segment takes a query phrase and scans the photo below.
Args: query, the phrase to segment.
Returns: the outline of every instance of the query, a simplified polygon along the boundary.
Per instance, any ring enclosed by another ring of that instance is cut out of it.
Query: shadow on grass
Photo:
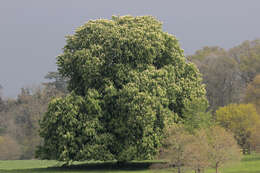
[[[115,162],[104,162],[102,163],[87,163],[74,165],[66,166],[61,166],[42,168],[27,169],[7,170],[0,170],[0,173],[4,172],[9,173],[33,173],[44,172],[48,173],[55,172],[72,172],[77,171],[75,172],[94,171],[98,171],[96,172],[102,171],[100,172],[107,171],[119,171],[123,170],[128,171],[126,170],[133,171],[138,171],[145,170],[149,169],[150,166],[155,163],[165,163],[163,162],[130,162],[120,165],[119,165]]]

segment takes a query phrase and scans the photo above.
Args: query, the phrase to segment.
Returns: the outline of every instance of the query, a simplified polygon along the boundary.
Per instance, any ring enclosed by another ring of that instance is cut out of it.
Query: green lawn
[[[243,157],[242,161],[239,163],[230,165],[225,167],[226,168],[220,169],[220,172],[223,173],[260,173],[260,154],[251,154],[253,155],[248,155]],[[207,173],[214,173],[214,170],[208,170]]]
[[[64,173],[80,173],[84,172],[93,173],[110,173],[114,172],[121,173],[129,173],[133,172],[144,173],[150,173],[159,172],[157,171],[153,171],[149,170],[149,166],[155,162],[144,161],[146,162],[132,162],[128,164],[123,167],[118,168],[118,167],[115,162],[97,162],[77,163],[77,162],[73,164],[76,164],[69,167],[61,167],[62,164],[58,162],[54,161],[36,160],[17,160],[15,161],[0,161],[0,173]],[[159,171],[162,173],[167,172],[166,170],[162,171]]]
[[[68,168],[61,167],[61,163],[54,161],[30,160],[18,160],[16,161],[0,161],[0,173],[80,173],[84,172],[93,173],[110,173],[114,172],[119,173],[153,173],[157,172],[164,173],[169,173],[169,171],[165,170],[160,171],[156,170],[149,170],[148,167],[153,162],[134,162],[130,163],[123,167],[119,168],[117,166],[114,162],[104,162],[106,163],[98,162],[78,163]],[[227,167],[219,170],[222,173],[260,173],[260,154],[256,154],[248,156],[244,156],[243,160],[239,163],[233,164]],[[207,170],[206,173],[214,173],[214,170]]]

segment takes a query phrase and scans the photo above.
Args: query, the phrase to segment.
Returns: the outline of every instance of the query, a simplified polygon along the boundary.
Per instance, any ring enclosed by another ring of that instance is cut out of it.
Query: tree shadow
[[[121,170],[130,171],[138,171],[145,170],[149,169],[150,166],[155,163],[154,161],[149,162],[145,161],[146,162],[129,162],[122,164],[118,164],[115,162],[99,162],[79,164],[67,166],[59,166],[43,168],[24,169],[10,170],[0,170],[0,173],[4,172],[7,173],[35,173],[44,172],[48,173],[57,172],[70,172],[74,171],[78,172],[91,171],[117,171]],[[165,162],[155,162],[157,163],[163,163]]]

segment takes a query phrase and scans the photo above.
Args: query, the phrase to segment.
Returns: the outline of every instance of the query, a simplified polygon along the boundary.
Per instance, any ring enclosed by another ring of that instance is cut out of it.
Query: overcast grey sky
[[[55,57],[62,52],[62,48],[65,44],[65,35],[72,34],[76,28],[91,19],[105,18],[110,19],[112,15],[153,15],[163,22],[164,31],[174,34],[180,41],[181,45],[184,50],[185,54],[191,54],[204,46],[211,46],[216,45],[225,48],[229,48],[239,44],[245,40],[252,40],[260,37],[260,0],[155,0],[88,0],[0,0],[0,83],[4,88],[3,92],[6,97],[15,97],[20,91],[21,87],[36,85],[44,81],[44,77],[48,71],[56,71]]]

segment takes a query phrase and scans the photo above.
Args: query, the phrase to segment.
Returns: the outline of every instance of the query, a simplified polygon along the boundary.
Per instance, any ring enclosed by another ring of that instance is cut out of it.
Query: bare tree
[[[241,158],[241,153],[237,143],[232,134],[228,132],[223,128],[218,126],[214,126],[209,129],[208,135],[209,155],[209,159],[211,163],[211,167],[215,169],[217,173],[219,168],[232,161],[239,161]]]
[[[175,125],[168,130],[168,136],[164,143],[165,145],[160,154],[160,159],[166,159],[168,162],[168,167],[174,166],[173,167],[177,168],[178,172],[179,173],[181,173],[183,168],[185,165],[186,161],[189,156],[189,155],[186,151],[186,146],[193,141],[193,136],[187,133],[184,128],[180,125]]]
[[[209,146],[206,132],[204,131],[206,130],[199,130],[193,137],[193,138],[192,142],[187,145],[185,149],[185,155],[187,155],[188,156],[185,161],[185,166],[191,168],[189,169],[195,170],[196,173],[199,173],[204,172],[205,169],[209,167],[210,167],[209,154]]]

